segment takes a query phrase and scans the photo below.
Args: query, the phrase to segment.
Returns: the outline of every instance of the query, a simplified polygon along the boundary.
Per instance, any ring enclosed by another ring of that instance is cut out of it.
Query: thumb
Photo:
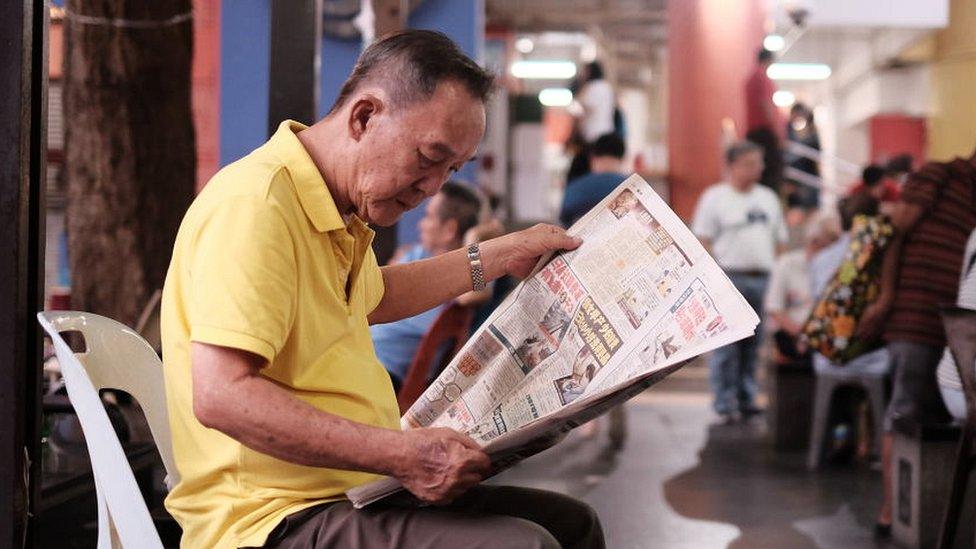
[[[452,429],[446,429],[448,438],[457,442],[468,449],[473,450],[481,451],[481,446],[469,436]]]

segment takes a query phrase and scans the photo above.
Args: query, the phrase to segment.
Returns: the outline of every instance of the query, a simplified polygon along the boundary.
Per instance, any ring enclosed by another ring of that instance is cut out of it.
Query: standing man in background
[[[778,197],[770,189],[756,184],[763,170],[762,147],[747,141],[734,144],[725,152],[729,179],[707,189],[700,199],[693,219],[692,230],[728,275],[733,283],[761,318],[763,299],[776,256],[787,240],[787,233]],[[754,336],[715,350],[710,360],[710,378],[714,394],[714,409],[727,423],[761,413],[755,404],[756,387],[755,365],[761,326]]]
[[[745,85],[746,109],[747,120],[746,129],[746,139],[761,146],[764,152],[764,167],[759,181],[764,185],[778,193],[783,171],[783,161],[779,134],[785,126],[772,98],[777,89],[766,72],[773,61],[773,52],[761,48],[757,55],[757,63]]]

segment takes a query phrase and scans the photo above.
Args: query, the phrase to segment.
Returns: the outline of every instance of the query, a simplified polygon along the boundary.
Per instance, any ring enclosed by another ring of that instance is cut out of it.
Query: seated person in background
[[[475,191],[465,185],[448,181],[428,203],[424,215],[418,224],[421,242],[399,249],[390,264],[407,263],[436,256],[454,250],[484,237],[476,228],[482,211],[482,203]],[[377,357],[390,374],[396,392],[398,392],[416,353],[421,340],[444,308],[436,307],[417,315],[386,324],[374,324],[370,329]],[[480,291],[472,291],[458,297],[455,301],[463,305],[477,305],[487,300],[491,294],[490,287]]]
[[[914,170],[914,160],[911,154],[905,153],[894,156],[889,159],[885,166],[886,177],[900,190],[907,181],[910,175]]]
[[[899,199],[900,195],[900,187],[896,182],[886,177],[886,170],[880,166],[872,164],[864,168],[862,172],[862,181],[858,184],[850,191],[850,195],[861,193],[867,193],[879,202],[879,211],[883,214],[889,214],[892,207]]]
[[[778,362],[786,362],[804,358],[807,353],[798,348],[797,340],[814,304],[814,296],[811,292],[810,275],[810,261],[821,250],[833,243],[839,237],[840,227],[836,217],[817,214],[807,222],[804,233],[803,248],[786,253],[778,258],[772,272],[764,306],[769,318],[773,321],[773,338]]]
[[[937,369],[937,378],[941,394],[946,407],[954,418],[961,421],[966,419],[966,406],[958,369],[954,357],[947,346]],[[964,254],[960,279],[959,291],[956,305],[961,308],[976,310],[976,229],[969,237]]]
[[[878,200],[868,193],[855,193],[837,203],[843,233],[839,238],[812,257],[809,268],[810,290],[815,301],[822,295],[843,261],[851,242],[851,230],[856,216],[861,215],[874,216],[878,214]],[[820,372],[841,368],[852,375],[886,375],[889,368],[887,350],[884,347],[857,357],[842,366],[835,364],[819,353],[814,353],[813,361],[815,371]]]
[[[589,151],[591,172],[572,181],[567,185],[559,215],[559,219],[563,226],[569,227],[615,189],[627,177],[621,172],[623,158],[625,154],[625,144],[618,135],[610,133],[601,136],[592,144]]]

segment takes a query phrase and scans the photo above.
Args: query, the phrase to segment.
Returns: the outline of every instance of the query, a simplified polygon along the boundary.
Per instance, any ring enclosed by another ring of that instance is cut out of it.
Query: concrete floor
[[[842,548],[847,549],[884,547],[871,540],[873,519],[880,501],[880,473],[862,465],[837,466],[813,473],[806,471],[804,453],[775,453],[765,435],[764,421],[760,418],[747,423],[720,425],[711,411],[705,365],[690,365],[627,404],[629,436],[625,449],[615,454],[607,449],[605,430],[588,439],[575,430],[563,443],[499,475],[492,483],[522,485],[568,493],[593,505],[602,518],[609,548]]]

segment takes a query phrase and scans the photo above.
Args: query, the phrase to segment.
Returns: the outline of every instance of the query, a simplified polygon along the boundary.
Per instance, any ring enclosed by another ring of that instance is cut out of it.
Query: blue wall
[[[433,30],[445,33],[453,39],[464,52],[479,62],[483,62],[484,32],[484,0],[427,0],[413,11],[409,19],[410,28]],[[425,205],[421,206],[405,213],[398,224],[398,240],[400,244],[415,242],[419,239],[417,224],[423,216]],[[455,175],[456,179],[474,183],[477,175],[476,165],[472,162],[467,164]]]
[[[343,83],[354,67],[362,48],[362,40],[339,40],[327,37],[323,37],[321,56],[322,60],[322,67],[320,77],[320,94],[318,108],[319,116],[324,117],[333,104]]]
[[[226,3],[221,11],[221,76],[220,161],[221,167],[244,156],[267,140],[267,121],[269,86],[270,0],[234,0]],[[484,0],[427,0],[410,15],[410,28],[437,30],[450,36],[469,55],[480,62],[483,58],[484,32]],[[322,47],[322,65],[318,111],[322,117],[331,107],[343,82],[351,71],[361,50],[361,42],[336,40],[325,36]],[[418,238],[417,223],[424,213],[423,206],[405,214],[398,226],[399,243],[415,242]],[[467,164],[456,177],[474,183],[477,173],[474,164]]]
[[[235,0],[232,4],[226,1],[221,9],[220,154],[220,165],[224,166],[244,156],[267,140],[267,118],[269,99],[270,33],[270,5],[268,0]]]

